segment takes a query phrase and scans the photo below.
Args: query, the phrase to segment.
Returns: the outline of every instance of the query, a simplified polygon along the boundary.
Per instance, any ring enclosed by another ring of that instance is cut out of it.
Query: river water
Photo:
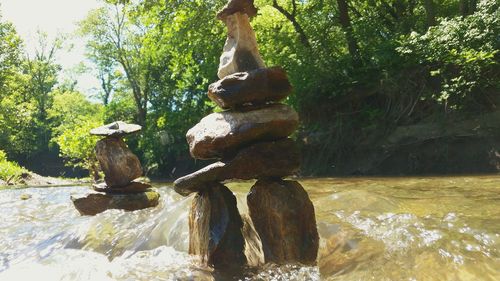
[[[246,280],[500,280],[500,176],[472,176],[468,177],[405,178],[326,178],[301,180],[315,205],[318,228],[321,239],[317,267],[295,265],[269,265],[251,269],[237,279]],[[81,217],[71,204],[70,195],[84,194],[89,188],[80,186],[64,187],[8,189],[0,190],[0,280],[222,280],[208,268],[196,266],[196,261],[187,254],[188,236],[187,217],[191,199],[179,196],[167,185],[157,185],[163,199],[157,208],[130,212],[111,210],[93,217]],[[240,213],[247,213],[245,197],[252,182],[227,184],[237,195]],[[32,197],[21,201],[22,196]]]

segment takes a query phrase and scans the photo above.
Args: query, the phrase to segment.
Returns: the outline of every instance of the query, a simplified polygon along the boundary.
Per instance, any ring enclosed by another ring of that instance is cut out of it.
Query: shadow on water
[[[198,266],[197,260],[187,254],[188,242],[188,212],[192,197],[184,198],[176,194],[168,186],[158,186],[161,196],[161,204],[156,208],[130,212],[110,210],[93,217],[81,217],[73,207],[69,197],[87,192],[88,187],[78,186],[46,188],[7,189],[0,191],[0,280],[22,280],[42,276],[47,280],[369,280],[500,280],[500,176],[471,176],[467,177],[394,178],[326,178],[301,180],[315,206],[319,232],[321,239],[317,266],[285,265],[268,265],[239,269],[224,269],[216,271]],[[245,220],[248,210],[245,196],[253,182],[227,184],[236,195],[240,212]],[[256,241],[247,241],[248,252],[253,252],[251,264],[258,265],[262,263]]]

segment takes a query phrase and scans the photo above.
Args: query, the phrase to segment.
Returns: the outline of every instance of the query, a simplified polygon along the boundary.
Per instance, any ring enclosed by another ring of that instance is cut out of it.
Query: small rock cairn
[[[299,122],[298,115],[291,107],[278,103],[293,91],[285,72],[281,67],[266,68],[258,51],[255,35],[250,25],[249,18],[255,16],[257,12],[252,0],[231,0],[216,16],[227,25],[228,35],[220,61],[218,76],[221,80],[209,85],[208,97],[225,111],[208,115],[186,133],[192,158],[201,159],[219,159],[219,161],[191,174],[178,179],[174,183],[175,191],[184,196],[196,193],[189,215],[189,253],[200,256],[203,263],[218,268],[245,265],[247,261],[244,253],[245,241],[242,232],[243,222],[237,208],[235,195],[220,182],[235,179],[245,180],[257,179],[247,197],[250,218],[260,238],[265,262],[315,264],[318,247],[318,237],[313,206],[306,192],[298,182],[282,179],[297,172],[300,166],[299,150],[288,136],[295,131]]]
[[[126,135],[135,133],[141,130],[141,126],[134,124],[128,124],[122,121],[119,121],[90,130],[90,135],[105,136],[102,140],[98,141],[95,148],[96,157],[105,176],[105,182],[100,184],[94,184],[93,188],[95,192],[79,197],[72,196],[71,198],[78,211],[83,215],[95,215],[109,209],[122,209],[130,211],[152,207],[158,205],[159,195],[156,191],[152,190],[150,185],[136,179],[143,175],[143,171],[139,159],[128,147],[122,139]]]

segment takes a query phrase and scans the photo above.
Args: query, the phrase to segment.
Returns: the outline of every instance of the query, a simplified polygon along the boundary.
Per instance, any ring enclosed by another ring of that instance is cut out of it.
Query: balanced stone
[[[258,180],[252,187],[247,197],[249,212],[256,230],[261,238],[265,261],[279,264],[289,262],[300,262],[304,264],[315,264],[319,243],[319,238],[316,226],[314,207],[303,187],[297,181],[289,181],[270,179]]]
[[[263,68],[246,72],[240,72],[229,75],[209,86],[208,94],[209,98],[222,108],[226,109],[250,103],[255,104],[260,104],[271,101],[279,101],[285,98],[293,90],[290,84],[285,71],[280,67],[272,67],[270,68]]]
[[[140,125],[132,124],[128,124],[124,122],[120,121],[117,121],[91,130],[90,133],[91,135],[106,136],[110,136],[119,137],[130,134],[140,131],[142,127]]]
[[[121,194],[99,193],[95,192],[81,196],[71,196],[71,199],[81,215],[95,215],[109,209],[120,209],[130,211],[138,210],[158,206],[160,196],[159,193],[153,190],[147,190],[149,191],[139,193],[129,194]]]
[[[248,14],[238,12],[233,14],[226,16],[224,20],[228,29],[228,35],[223,49],[223,53],[220,58],[218,73],[218,77],[222,79],[226,76],[237,72],[241,72],[266,67],[258,51],[258,48],[254,32],[250,26]]]
[[[217,17],[219,19],[223,21],[225,20],[227,16],[231,15],[238,12],[248,15],[248,17],[252,17],[256,15],[257,13],[257,8],[253,5],[254,1],[252,0],[230,0],[222,10],[218,12]]]
[[[193,201],[189,217],[189,253],[200,256],[203,264],[220,268],[226,268],[229,266],[234,266],[243,265],[246,261],[244,253],[244,239],[242,233],[243,222],[237,208],[236,198],[228,188],[221,184],[217,183],[211,183],[196,195]]]
[[[238,149],[244,146],[258,141],[275,140],[289,136],[298,127],[298,114],[290,107],[282,104],[278,104],[246,112],[229,111],[217,113],[213,113],[205,117],[196,125],[188,131],[186,137],[189,144],[191,154],[194,158],[203,159],[220,158],[226,155],[233,153]]]
[[[143,172],[140,162],[136,155],[132,153],[125,143],[121,139],[114,137],[107,137],[97,142],[95,150],[96,156],[105,175],[105,181],[108,187],[120,187],[128,185],[133,180],[141,176]]]
[[[134,180],[125,186],[121,187],[109,187],[105,184],[107,183],[95,184],[93,185],[93,189],[96,191],[100,192],[109,193],[122,194],[137,193],[144,192],[150,188],[151,188],[151,185],[137,180]]]
[[[174,187],[175,191],[182,195],[187,196],[191,193],[199,191],[205,187],[207,183],[214,182],[218,182],[231,179],[237,179],[246,180],[264,177],[276,177],[280,178],[286,176],[291,175],[298,171],[300,164],[300,153],[294,141],[290,139],[286,139],[278,141],[258,143],[239,151],[231,160],[227,160],[214,163],[193,173],[177,179],[174,183]]]

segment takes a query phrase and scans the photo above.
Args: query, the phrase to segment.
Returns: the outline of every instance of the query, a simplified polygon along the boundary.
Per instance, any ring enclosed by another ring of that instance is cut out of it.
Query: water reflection
[[[475,177],[435,178],[310,179],[301,181],[310,194],[315,206],[321,242],[317,267],[267,265],[260,268],[251,268],[236,278],[242,280],[500,280],[500,177]],[[0,190],[0,280],[23,280],[42,276],[48,280],[220,280],[228,277],[196,265],[196,261],[187,254],[188,240],[187,213],[192,198],[182,198],[167,187],[159,187],[162,201],[157,208],[130,212],[111,210],[93,217],[81,217],[73,207],[69,195],[86,193],[86,187],[59,187]],[[252,182],[228,184],[237,196],[239,209],[245,215],[247,211],[245,196]]]

